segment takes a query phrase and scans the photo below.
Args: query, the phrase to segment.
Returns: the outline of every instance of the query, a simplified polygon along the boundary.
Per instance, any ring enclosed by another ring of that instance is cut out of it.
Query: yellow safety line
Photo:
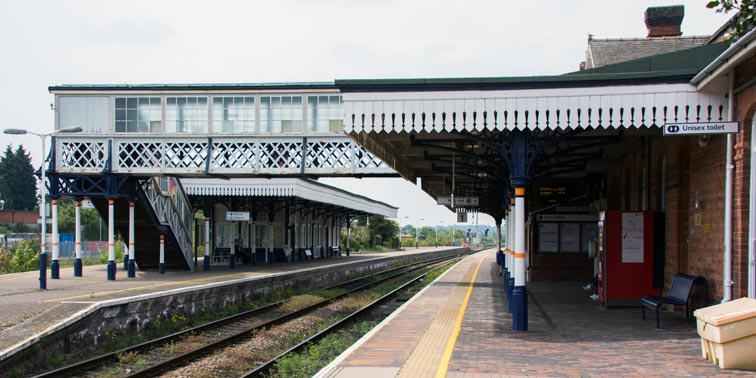
[[[465,312],[471,296],[474,284],[476,280],[479,269],[484,259],[494,251],[489,251],[479,261],[469,285],[467,293],[458,314],[453,330],[442,357],[436,375],[437,378],[441,378],[446,377],[450,360],[458,337],[461,330],[461,327]]]
[[[99,296],[121,293],[164,286],[173,285],[184,285],[189,283],[212,282],[216,278],[244,277],[249,273],[238,273],[236,274],[210,277],[184,281],[175,281],[163,283],[153,284],[110,291],[98,292],[93,292],[89,294],[85,294],[68,297],[43,300],[42,303],[53,302],[60,302],[74,299],[89,298],[93,298]],[[225,281],[216,281],[215,282],[221,283]]]

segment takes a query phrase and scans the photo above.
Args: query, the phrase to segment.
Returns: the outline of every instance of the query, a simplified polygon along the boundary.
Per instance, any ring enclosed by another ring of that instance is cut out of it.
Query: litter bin
[[[756,299],[748,298],[743,298],[694,311],[694,315],[697,319],[697,332],[701,336],[702,356],[724,369],[730,368],[756,370],[756,358],[753,357],[756,350]]]

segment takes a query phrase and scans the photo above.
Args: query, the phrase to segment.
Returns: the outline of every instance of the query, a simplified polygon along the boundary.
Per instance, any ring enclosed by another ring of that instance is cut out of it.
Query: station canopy
[[[390,205],[348,192],[344,190],[308,179],[302,178],[235,178],[227,180],[214,178],[192,179],[181,179],[184,189],[188,196],[211,197],[250,197],[273,199],[295,198],[300,206],[314,207],[316,206],[355,216],[364,215],[379,215],[389,218],[397,218],[397,208]]]
[[[556,76],[421,79],[337,80],[336,85],[342,92],[344,107],[344,131],[411,182],[421,178],[422,189],[433,197],[449,196],[454,185],[455,195],[480,197],[476,210],[500,217],[511,195],[510,169],[514,156],[510,135],[520,132],[528,133],[528,173],[532,182],[559,177],[588,179],[594,174],[605,173],[610,162],[643,145],[644,140],[661,135],[663,124],[670,122],[713,122],[725,120],[727,114],[726,81],[702,89],[691,83],[691,79],[709,65],[726,48],[720,43],[703,46]]]

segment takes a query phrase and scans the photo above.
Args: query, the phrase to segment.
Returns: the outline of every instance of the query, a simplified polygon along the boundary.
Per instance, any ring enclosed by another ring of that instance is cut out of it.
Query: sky
[[[268,1],[218,0],[210,1],[176,0],[84,1],[62,0],[0,0],[0,129],[20,128],[39,133],[52,132],[54,116],[48,86],[61,84],[238,83],[332,81],[336,79],[555,75],[577,70],[584,56],[589,33],[597,38],[646,37],[643,13],[648,6],[685,4],[682,35],[709,35],[718,29],[731,15],[719,14],[705,7],[708,0],[690,1],[565,0],[530,1],[482,0],[284,0]],[[325,179],[321,181],[399,207],[399,223],[420,226],[455,223],[456,217],[412,183],[399,179]],[[0,148],[22,144],[31,155],[35,168],[41,163],[40,137],[29,135],[21,136],[0,134]],[[492,218],[482,215],[469,219],[468,224],[495,224]]]

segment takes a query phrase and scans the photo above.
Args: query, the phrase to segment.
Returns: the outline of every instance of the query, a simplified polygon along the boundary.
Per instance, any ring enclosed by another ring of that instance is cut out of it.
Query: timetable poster
[[[569,253],[576,253],[580,251],[580,223],[560,223],[560,247],[559,251]]]
[[[582,223],[581,228],[582,252],[589,252],[589,245],[597,239],[598,233],[598,223]]]
[[[559,223],[552,223],[542,222],[538,224],[538,230],[539,252],[549,252],[553,253],[558,252],[559,243],[559,229],[558,227]]]
[[[644,229],[644,213],[622,213],[622,263],[643,263],[644,259],[643,247]]]

